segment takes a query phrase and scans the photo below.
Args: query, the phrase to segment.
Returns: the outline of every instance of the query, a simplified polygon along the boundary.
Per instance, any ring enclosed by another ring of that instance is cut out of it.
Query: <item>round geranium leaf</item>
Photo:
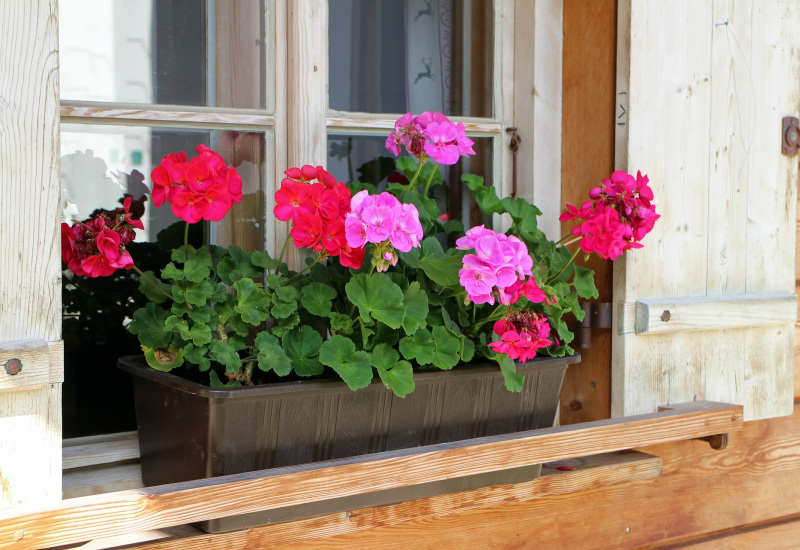
[[[420,365],[426,365],[433,362],[436,349],[433,335],[427,328],[420,328],[411,336],[404,337],[399,343],[399,349],[405,359],[414,360]]]
[[[283,349],[289,358],[296,373],[301,376],[310,376],[320,374],[324,369],[318,357],[323,340],[321,335],[308,325],[303,325],[287,332],[282,339]]]
[[[386,274],[379,273],[355,275],[346,285],[345,289],[348,299],[359,308],[359,312],[363,321],[369,323],[373,318],[395,329],[400,328],[402,324],[404,315],[403,302],[403,293],[400,287],[391,280]]]
[[[319,358],[322,363],[334,369],[352,390],[366,387],[372,381],[372,369],[369,353],[362,351],[356,351],[354,343],[349,339],[340,335],[335,335],[321,345]]]
[[[323,317],[328,317],[331,312],[331,304],[337,294],[333,288],[325,284],[319,283],[311,283],[304,287],[302,291],[301,303],[308,312]]]
[[[280,341],[274,336],[266,332],[260,332],[255,340],[255,345],[258,352],[257,357],[258,365],[260,369],[266,372],[272,370],[280,376],[286,376],[292,371],[292,365],[291,361],[281,346]]]

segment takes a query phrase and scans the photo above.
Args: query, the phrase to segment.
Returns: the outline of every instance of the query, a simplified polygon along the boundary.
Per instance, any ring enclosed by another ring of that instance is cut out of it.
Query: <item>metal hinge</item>
[[[612,310],[611,303],[603,302],[581,302],[580,306],[585,313],[584,318],[580,323],[573,342],[573,347],[580,349],[589,349],[591,345],[591,332],[593,328],[611,329],[612,323]]]
[[[782,119],[782,154],[788,156],[796,156],[800,145],[800,123],[797,117],[787,116]]]

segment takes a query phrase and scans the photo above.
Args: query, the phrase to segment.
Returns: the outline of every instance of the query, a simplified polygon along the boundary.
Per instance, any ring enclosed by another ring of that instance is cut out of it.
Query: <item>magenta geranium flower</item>
[[[435,162],[447,165],[455,164],[461,156],[474,155],[473,141],[466,137],[466,130],[462,122],[455,124],[440,112],[426,111],[416,116],[408,112],[397,120],[385,143],[386,148],[397,157],[401,151],[401,146],[405,147],[407,152],[423,162],[430,158]]]

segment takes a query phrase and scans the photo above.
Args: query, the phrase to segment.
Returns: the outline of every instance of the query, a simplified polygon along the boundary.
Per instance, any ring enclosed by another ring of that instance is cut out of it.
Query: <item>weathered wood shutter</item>
[[[619,416],[653,411],[658,405],[702,399],[744,404],[745,420],[791,414],[793,399],[793,325],[796,317],[794,270],[796,192],[798,159],[781,155],[782,116],[797,115],[800,104],[800,4],[793,0],[705,0],[657,1],[621,0],[619,5],[617,167],[635,173],[638,169],[649,175],[661,218],[640,249],[615,265],[614,299],[617,315],[613,347],[612,414]]]
[[[59,151],[57,10],[55,0],[4,0],[0,5],[0,181],[3,185],[0,200],[0,506],[61,499],[61,384],[63,377],[61,334],[61,281],[58,216],[60,199]]]

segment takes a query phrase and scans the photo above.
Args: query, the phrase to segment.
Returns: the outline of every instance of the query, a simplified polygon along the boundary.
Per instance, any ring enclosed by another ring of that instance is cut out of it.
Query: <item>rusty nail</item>
[[[669,310],[664,310],[660,318],[661,318],[661,320],[665,322],[669,321],[671,315]]]
[[[15,375],[19,373],[22,369],[22,362],[18,359],[14,358],[9,360],[5,363],[5,367],[7,374],[11,375]]]

